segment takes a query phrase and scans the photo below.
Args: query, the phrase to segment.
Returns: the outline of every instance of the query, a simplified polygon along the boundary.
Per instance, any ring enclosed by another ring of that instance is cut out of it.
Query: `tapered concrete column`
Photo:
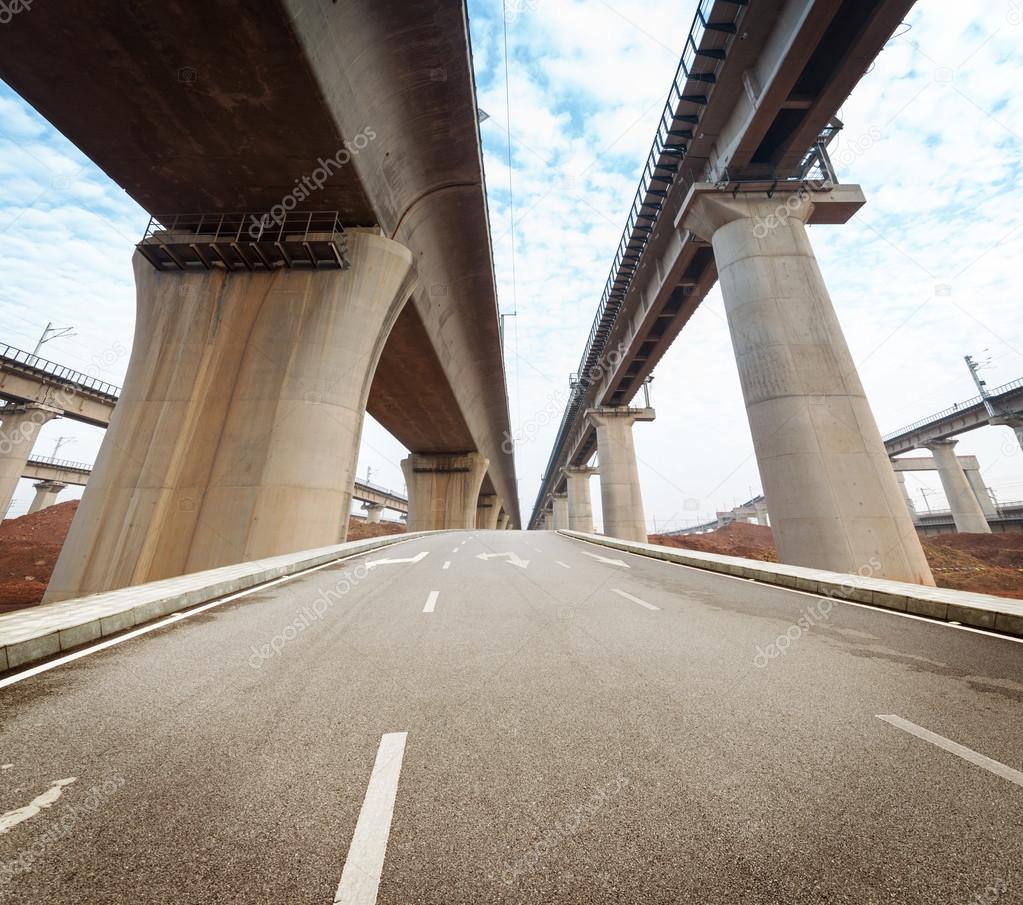
[[[497,530],[507,530],[509,525],[510,515],[502,510],[498,517]]]
[[[33,485],[35,490],[35,496],[28,510],[28,514],[32,514],[40,510],[55,504],[60,492],[65,489],[69,485],[56,481],[42,481]]]
[[[490,460],[476,452],[464,454],[413,454],[401,462],[408,492],[409,508],[408,530],[415,531],[450,529],[470,529],[476,527],[476,511],[480,488]]]
[[[475,528],[496,531],[500,510],[500,502],[496,494],[480,494],[477,504]]]
[[[944,440],[928,444],[936,463],[943,488],[950,507],[957,533],[990,533],[991,530],[979,501],[970,484],[955,452],[956,440]]]
[[[562,494],[552,494],[553,516],[553,526],[555,530],[569,528],[569,504],[567,492]]]
[[[367,230],[348,232],[351,269],[181,272],[157,271],[137,252],[134,258],[138,308],[134,343],[124,388],[45,598],[52,601],[337,542],[346,534],[357,453],[368,392],[385,339],[415,283],[413,256],[406,247]]]
[[[987,520],[997,517],[998,513],[990,492],[984,482],[979,468],[964,468],[964,474]]]
[[[59,410],[39,405],[30,404],[5,407],[0,410],[0,492],[0,521],[4,518],[11,503],[41,427],[60,414]]]
[[[679,222],[712,245],[764,492],[770,504],[773,534],[782,563],[933,585],[932,575],[884,447],[807,235],[805,222],[843,222],[864,202],[857,186],[837,186],[831,193],[741,193],[736,195],[697,185],[691,192]]]
[[[897,471],[895,475],[908,510],[911,516],[915,515],[916,509],[906,483],[905,472]]]
[[[653,421],[656,413],[651,409],[607,408],[587,410],[586,416],[596,429],[604,535],[621,539],[645,542],[647,538],[645,519],[632,431],[635,421]]]
[[[588,533],[594,532],[590,489],[590,477],[598,472],[597,468],[583,467],[566,467],[562,469],[567,481],[568,505],[568,527],[572,530]]]
[[[365,503],[362,508],[366,511],[366,520],[367,524],[379,524],[385,507],[381,504],[369,503]]]

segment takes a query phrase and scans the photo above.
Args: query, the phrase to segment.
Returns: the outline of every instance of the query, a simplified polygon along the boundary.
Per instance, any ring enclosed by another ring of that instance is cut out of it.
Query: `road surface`
[[[1023,645],[1011,640],[646,559],[542,532],[474,531],[421,538],[248,593],[162,628],[0,688],[0,903],[272,903],[276,905],[391,903],[912,903],[1023,902]]]

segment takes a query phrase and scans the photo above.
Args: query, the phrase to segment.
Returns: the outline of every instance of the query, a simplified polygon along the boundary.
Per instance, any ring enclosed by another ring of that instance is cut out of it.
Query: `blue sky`
[[[862,184],[868,205],[845,227],[813,227],[812,240],[883,433],[975,394],[962,358],[967,352],[992,361],[985,375],[993,386],[1023,375],[1018,261],[1023,257],[1023,193],[1016,176],[1023,153],[1023,100],[1014,89],[1023,70],[1023,11],[1020,0],[998,0],[982,10],[948,0],[921,2],[839,113],[846,127],[833,150],[840,181]],[[507,0],[510,113],[506,110],[501,4],[472,0],[469,5],[480,105],[491,116],[482,127],[501,310],[518,313],[507,321],[507,364],[523,514],[531,508],[561,412],[569,375],[577,365],[693,11],[673,1],[649,0],[641,16],[621,0]],[[10,90],[0,86],[0,342],[31,349],[47,321],[75,327],[77,335],[47,344],[44,355],[119,384],[126,368],[134,315],[130,257],[148,217]],[[760,486],[719,293],[714,289],[655,372],[653,391],[658,420],[635,428],[648,520],[659,528],[698,520],[758,492]],[[958,452],[978,455],[987,481],[1002,499],[1023,499],[1023,457],[1008,428],[989,428],[963,436]],[[358,472],[400,490],[402,448],[377,425],[368,422]],[[62,419],[44,427],[36,451],[49,455],[59,435],[75,439],[60,455],[91,463],[103,432]],[[918,506],[944,504],[935,476],[910,476]],[[516,219],[514,284],[506,149],[510,122]],[[11,515],[27,509],[32,487],[22,481]]]

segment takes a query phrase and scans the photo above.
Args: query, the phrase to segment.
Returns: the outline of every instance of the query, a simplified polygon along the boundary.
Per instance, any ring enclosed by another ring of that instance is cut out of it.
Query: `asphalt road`
[[[1023,784],[1023,688],[1023,644],[846,603],[822,607],[819,598],[610,551],[548,533],[462,532],[422,538],[281,583],[0,690],[0,903],[254,903],[330,905],[341,883],[341,901],[395,903],[928,903],[1023,902]],[[365,569],[365,561],[415,558]]]

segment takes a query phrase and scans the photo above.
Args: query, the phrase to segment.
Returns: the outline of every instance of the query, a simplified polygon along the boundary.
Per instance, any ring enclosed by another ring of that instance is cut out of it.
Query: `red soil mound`
[[[952,534],[923,538],[923,547],[938,587],[1023,599],[1023,533],[999,534]],[[732,523],[717,531],[700,535],[673,536],[655,535],[650,537],[650,543],[773,562],[778,560],[770,528],[746,523]]]
[[[368,538],[387,536],[406,532],[405,523],[386,521],[370,525],[363,517],[351,516],[349,520],[349,525],[347,539],[351,541],[360,540]]]
[[[0,522],[0,613],[40,603],[79,502],[74,500],[48,507],[34,514]]]
[[[0,613],[38,604],[41,600],[79,502],[75,500],[49,507],[37,513],[0,522]],[[354,540],[403,533],[405,529],[404,523],[386,522],[370,525],[363,518],[351,517],[348,538]]]

